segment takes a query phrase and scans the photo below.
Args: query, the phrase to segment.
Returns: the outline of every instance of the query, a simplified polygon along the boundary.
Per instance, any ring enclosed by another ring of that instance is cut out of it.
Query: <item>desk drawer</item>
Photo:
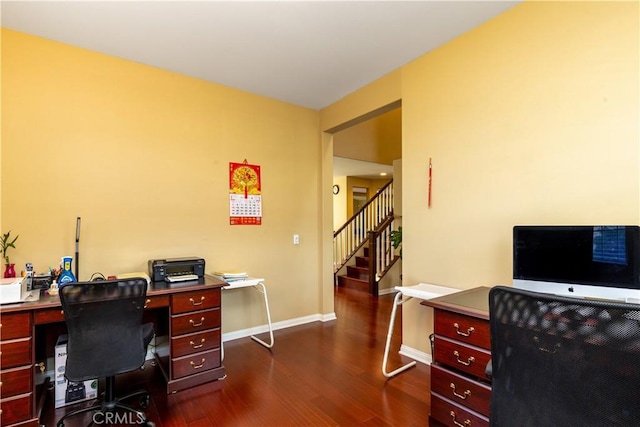
[[[34,311],[34,320],[36,325],[50,323],[63,322],[65,321],[63,311],[61,307],[57,307],[59,308],[54,308]]]
[[[192,333],[214,328],[219,328],[221,323],[220,308],[215,309],[196,311],[171,317],[171,333],[172,337],[188,333]]]
[[[477,347],[468,346],[464,344],[441,337],[436,335],[434,345],[434,360],[440,363],[451,367],[454,369],[467,373],[487,381],[491,380],[485,375],[485,369],[488,362],[491,358],[491,352]]]
[[[179,358],[172,359],[172,377],[176,379],[208,370],[216,368],[221,366],[220,349],[212,350],[193,354]]]
[[[172,298],[172,314],[184,313],[196,310],[201,310],[218,307],[220,306],[221,299],[220,294],[220,289],[209,289],[207,290],[201,290],[174,295]]]
[[[432,363],[431,368],[431,391],[434,392],[477,412],[488,417],[489,415],[491,392],[491,388],[486,384],[472,380],[461,375],[447,370]]]
[[[32,389],[32,377],[33,379],[31,364],[22,367],[0,371],[0,398],[4,398],[25,393],[29,393]]]
[[[490,349],[490,339],[489,322],[485,320],[467,316],[456,313],[440,310],[436,310],[434,318],[434,330],[435,334],[447,337],[455,340],[487,349]]]
[[[160,307],[167,307],[170,305],[169,302],[169,296],[167,295],[164,295],[160,296],[155,296],[147,297],[144,308],[147,309],[152,309]]]
[[[431,416],[448,427],[489,427],[489,420],[485,417],[472,411],[466,409],[433,393],[431,395]]]
[[[0,342],[0,353],[2,364],[2,369],[5,369],[27,364],[31,365],[32,355],[32,346],[31,348],[32,338],[28,337],[9,341],[4,341]]]
[[[197,352],[201,352],[220,347],[220,339],[221,335],[220,328],[216,328],[217,329],[192,334],[184,335],[171,339],[171,355],[175,358],[190,354]]]
[[[8,340],[30,336],[32,335],[31,324],[31,318],[30,313],[16,313],[14,314],[3,314],[0,319],[0,336],[2,340]]]
[[[32,393],[25,394],[6,399],[0,400],[0,425],[4,426],[26,420],[31,418],[32,409],[31,407],[33,398]]]

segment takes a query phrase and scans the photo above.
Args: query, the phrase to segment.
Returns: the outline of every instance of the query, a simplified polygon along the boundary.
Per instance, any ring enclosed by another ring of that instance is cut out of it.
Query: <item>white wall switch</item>
[[[293,237],[293,243],[294,245],[298,245],[300,242],[299,236],[298,234],[294,234]]]

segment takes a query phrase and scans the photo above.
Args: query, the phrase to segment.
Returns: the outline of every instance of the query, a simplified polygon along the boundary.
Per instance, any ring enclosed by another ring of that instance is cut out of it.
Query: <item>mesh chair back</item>
[[[490,425],[496,427],[560,427],[569,426],[591,427],[640,426],[640,305],[568,298],[519,290],[507,287],[495,287],[490,291],[489,298],[493,379],[490,416]]]
[[[147,288],[147,280],[140,278],[87,282],[69,283],[60,288],[60,297],[68,331],[67,357],[65,376],[71,381],[77,382],[97,378],[112,376],[140,368],[144,362],[146,353],[143,337],[142,320]]]

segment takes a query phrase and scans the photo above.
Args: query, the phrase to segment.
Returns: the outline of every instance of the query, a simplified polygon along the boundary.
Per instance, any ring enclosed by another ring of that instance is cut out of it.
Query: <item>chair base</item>
[[[66,419],[82,414],[90,412],[95,412],[89,426],[105,424],[132,424],[150,427],[154,427],[156,424],[149,420],[144,412],[122,402],[140,395],[140,405],[144,408],[148,407],[150,399],[149,393],[145,390],[139,390],[117,398],[113,397],[114,378],[110,377],[106,379],[106,387],[104,397],[101,401],[88,407],[77,409],[66,414],[57,421],[57,427],[64,427]],[[124,413],[117,409],[125,411]]]

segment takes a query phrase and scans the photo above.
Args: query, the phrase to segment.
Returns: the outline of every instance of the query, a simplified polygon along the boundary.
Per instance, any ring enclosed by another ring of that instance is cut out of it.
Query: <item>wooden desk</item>
[[[421,304],[434,308],[434,342],[433,361],[431,367],[431,412],[429,420],[431,426],[475,426],[488,427],[491,390],[490,380],[485,374],[486,365],[491,358],[490,342],[488,296],[490,288],[480,287],[421,302]]]
[[[148,288],[145,316],[153,320],[156,325],[156,335],[168,335],[169,342],[168,349],[164,354],[155,353],[155,358],[167,382],[167,393],[174,392],[223,378],[226,374],[221,359],[221,288],[226,284],[219,280],[207,278],[198,282],[167,283],[163,282],[152,282]],[[0,353],[1,357],[0,376],[0,426],[39,426],[39,418],[45,393],[38,397],[34,368],[44,368],[47,358],[52,356],[57,336],[66,332],[59,296],[42,295],[39,301],[2,306],[0,322]]]

